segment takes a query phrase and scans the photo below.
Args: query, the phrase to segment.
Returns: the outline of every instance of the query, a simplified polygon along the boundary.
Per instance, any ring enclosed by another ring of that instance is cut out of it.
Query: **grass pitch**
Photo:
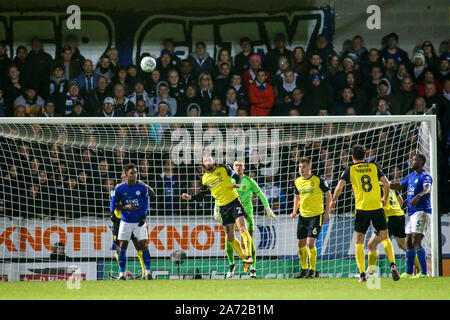
[[[68,289],[66,282],[13,282],[0,284],[0,300],[15,299],[38,300],[88,300],[92,299],[103,300],[145,299],[158,300],[299,300],[325,300],[383,299],[395,300],[426,299],[450,299],[450,277],[441,277],[439,278],[417,279],[402,279],[396,283],[389,278],[381,278],[380,289],[369,289],[365,283],[359,283],[357,279],[269,279],[247,280],[157,280],[149,281],[139,280],[117,281],[82,281],[79,289]]]

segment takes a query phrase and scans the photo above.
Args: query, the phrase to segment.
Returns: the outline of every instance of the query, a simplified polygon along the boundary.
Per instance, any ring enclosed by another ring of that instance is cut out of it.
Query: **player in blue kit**
[[[426,231],[429,221],[429,216],[432,212],[430,193],[431,195],[432,178],[428,171],[423,169],[426,162],[426,157],[421,154],[415,154],[411,160],[411,168],[413,171],[400,183],[394,183],[392,188],[399,190],[403,187],[407,186],[407,199],[409,220],[406,226],[405,231],[407,238],[407,250],[406,254],[407,262],[407,268],[406,273],[402,274],[400,278],[424,278],[429,277],[427,270],[427,264],[425,248],[422,247],[422,240]],[[417,275],[413,277],[413,272],[414,262],[416,254],[420,265],[421,271]]]
[[[120,244],[119,259],[119,265],[120,271],[118,280],[125,280],[126,260],[126,252],[129,240],[133,234],[137,240],[138,245],[137,250],[142,250],[142,254],[145,267],[145,280],[151,280],[150,265],[150,255],[147,244],[147,231],[145,221],[148,214],[149,204],[149,196],[147,187],[137,181],[137,172],[135,164],[127,164],[124,168],[125,176],[126,180],[115,188],[110,207],[111,212],[117,209],[122,211],[118,235],[118,239]]]

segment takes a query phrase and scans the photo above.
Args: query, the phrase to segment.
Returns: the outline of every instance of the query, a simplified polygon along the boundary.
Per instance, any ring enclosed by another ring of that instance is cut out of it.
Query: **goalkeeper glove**
[[[147,217],[146,215],[142,215],[139,220],[138,227],[140,227],[144,225],[145,223],[146,217]]]
[[[113,223],[119,223],[121,219],[118,218],[114,213],[115,212],[110,212],[110,218]]]
[[[277,220],[278,219],[276,215],[273,212],[270,207],[267,207],[265,210],[267,217]]]
[[[215,206],[214,209],[214,219],[217,220],[217,221],[222,223],[223,222],[219,207],[217,206]]]

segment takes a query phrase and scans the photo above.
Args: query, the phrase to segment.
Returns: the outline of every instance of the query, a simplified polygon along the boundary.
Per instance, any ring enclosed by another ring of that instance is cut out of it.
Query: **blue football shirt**
[[[149,207],[149,197],[148,190],[146,186],[142,184],[137,180],[135,185],[129,186],[126,181],[117,186],[114,191],[112,198],[110,207],[110,211],[113,212],[116,208],[117,203],[121,202],[123,206],[131,204],[137,206],[138,210],[134,211],[122,210],[121,220],[128,223],[137,223],[142,215],[147,215]]]
[[[427,195],[421,198],[415,206],[413,207],[410,206],[410,200],[415,196],[423,191],[425,185],[432,185],[432,178],[430,174],[426,170],[422,170],[420,173],[412,172],[401,182],[402,186],[407,186],[407,193],[408,215],[410,216],[418,211],[423,211],[432,214],[431,201],[430,194]]]

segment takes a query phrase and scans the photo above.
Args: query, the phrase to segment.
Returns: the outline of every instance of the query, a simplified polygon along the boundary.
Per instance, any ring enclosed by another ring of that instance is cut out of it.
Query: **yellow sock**
[[[415,264],[416,272],[419,273],[421,272],[421,269],[420,264],[418,260],[417,256],[415,256]]]
[[[395,263],[395,259],[393,247],[391,242],[389,238],[388,238],[384,240],[383,239],[382,243],[384,247],[385,251],[386,254],[390,263]]]
[[[316,247],[315,247],[311,249],[308,246],[308,253],[310,266],[309,269],[314,270],[315,270],[316,264],[317,255],[317,251]]]
[[[377,262],[378,257],[378,253],[377,251],[371,252],[369,250],[368,255],[368,264],[369,268],[371,266],[375,266]]]
[[[305,246],[301,247],[299,247],[299,258],[302,270],[303,269],[308,269],[308,263],[307,259],[308,256],[307,247]]]
[[[360,273],[366,272],[365,271],[365,261],[364,244],[355,244],[356,249],[355,256],[356,262]]]
[[[137,253],[140,263],[142,269],[142,273],[145,274],[145,265],[143,259],[143,254],[142,250],[138,250]]]
[[[252,256],[252,239],[248,231],[246,231],[241,233],[242,240],[244,244],[246,251],[246,256]]]
[[[238,239],[237,238],[233,238],[235,239],[231,242],[230,243],[233,248],[237,254],[238,254],[241,259],[245,259],[246,257],[241,247],[241,245]]]
[[[119,258],[117,250],[115,253],[115,257],[118,263],[119,263]]]

